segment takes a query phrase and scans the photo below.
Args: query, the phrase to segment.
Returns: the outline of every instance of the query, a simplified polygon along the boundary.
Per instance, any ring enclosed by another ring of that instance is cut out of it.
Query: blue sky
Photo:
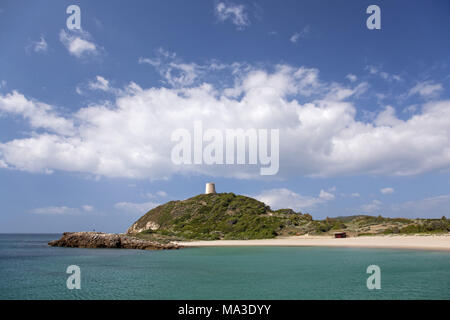
[[[146,210],[170,200],[187,198],[203,192],[205,182],[214,181],[218,191],[250,195],[275,207],[290,207],[320,217],[360,214],[414,217],[449,217],[450,197],[450,5],[448,1],[283,1],[282,5],[275,1],[133,1],[4,1],[0,2],[0,226],[0,232],[53,232],[91,230],[122,232]],[[280,167],[277,176],[260,176],[254,166],[187,165],[177,166],[171,162],[171,134],[178,128],[192,129],[194,121],[200,121],[209,129],[263,128],[280,130]],[[368,30],[366,8],[373,3],[381,7],[381,30]],[[74,3],[81,8],[81,30],[68,30],[66,8]]]

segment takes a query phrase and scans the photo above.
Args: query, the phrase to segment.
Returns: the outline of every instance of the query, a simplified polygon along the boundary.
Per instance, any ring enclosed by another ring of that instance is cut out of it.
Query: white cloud
[[[77,214],[81,211],[77,208],[72,208],[64,206],[52,206],[48,207],[38,208],[30,210],[30,213],[35,214],[40,214],[59,215],[68,215]]]
[[[279,189],[272,189],[263,191],[259,194],[253,197],[263,202],[268,205],[273,209],[290,208],[296,211],[302,211],[309,208],[315,207],[315,206],[335,199],[334,195],[323,190],[321,190],[319,196],[315,197],[301,195],[288,189],[283,188]]]
[[[159,205],[158,203],[150,202],[142,203],[122,202],[115,204],[115,209],[123,211],[128,213],[137,214],[141,214],[145,213]]]
[[[153,199],[153,198],[160,197],[166,197],[168,195],[165,191],[159,190],[161,191],[157,191],[154,195],[153,193],[149,193],[145,194],[145,197]]]
[[[82,88],[78,86],[75,88],[75,92],[80,95],[82,95],[83,94],[83,90],[81,89]]]
[[[51,206],[33,209],[29,211],[29,212],[33,214],[52,215],[68,215],[79,214],[83,212],[93,212],[95,208],[92,206],[88,205],[84,205],[80,208],[75,208],[64,206]]]
[[[327,192],[323,190],[321,190],[319,196],[320,199],[327,201],[333,200],[335,199],[335,195],[329,192]]]
[[[43,35],[41,35],[39,41],[32,41],[31,44],[26,48],[31,48],[33,51],[38,53],[41,52],[47,52],[48,48],[48,45]]]
[[[418,94],[423,97],[437,97],[439,93],[443,90],[443,86],[439,83],[435,83],[431,81],[428,81],[424,82],[420,82],[409,91],[409,96],[413,95]]]
[[[184,63],[181,59],[177,59],[175,54],[168,52],[159,47],[155,58],[139,58],[139,64],[148,64],[154,67],[167,82],[169,84],[174,87],[183,87],[192,85],[198,78],[200,74],[204,73],[206,68],[193,63]]]
[[[300,38],[300,33],[295,33],[291,36],[290,41],[293,43],[297,43],[297,42]]]
[[[7,164],[2,160],[0,158],[0,168],[6,169],[7,168],[8,168]]]
[[[351,196],[352,197],[360,197],[360,194],[355,192],[356,193],[352,193]]]
[[[390,82],[395,81],[397,81],[398,82],[403,80],[400,76],[395,74],[391,74],[381,70],[381,68],[376,66],[371,65],[367,65],[369,66],[366,66],[366,70],[368,70],[371,75],[376,75],[385,80]]]
[[[92,206],[88,205],[84,205],[83,204],[82,209],[87,212],[91,212],[94,211],[95,208]]]
[[[360,174],[413,175],[431,171],[450,170],[450,101],[433,101],[422,106],[421,111],[406,119],[397,118],[394,107],[388,107],[371,120],[359,120],[358,111],[365,108],[351,103],[351,99],[367,89],[362,82],[351,87],[320,81],[318,69],[280,65],[265,69],[253,67],[235,73],[232,67],[218,68],[216,63],[216,71],[232,80],[222,85],[214,86],[203,79],[216,72],[211,68],[200,74],[194,84],[187,86],[143,88],[132,82],[117,94],[115,100],[86,106],[65,117],[57,115],[56,108],[27,98],[17,92],[0,96],[0,112],[21,116],[28,120],[32,129],[27,136],[0,142],[0,160],[10,168],[33,172],[43,172],[51,170],[88,173],[96,176],[119,177],[142,179],[164,179],[176,174],[198,174],[244,178],[259,177],[259,167],[250,166],[176,166],[169,160],[174,143],[170,140],[173,131],[180,128],[192,129],[194,121],[201,120],[206,127],[221,130],[237,128],[280,128],[280,177],[353,175]]]
[[[357,97],[366,92],[368,88],[368,84],[366,82],[362,82],[355,87],[354,88],[344,87],[340,85],[336,84],[332,84],[329,88],[329,91],[325,98],[325,99],[335,101],[340,101],[350,97],[353,96]]]
[[[148,58],[140,57],[138,60],[139,64],[146,64],[154,67],[159,74],[164,79],[164,83],[176,88],[183,88],[195,85],[200,85],[205,82],[208,77],[214,77],[215,74],[220,80],[231,75],[236,77],[235,82],[244,72],[248,72],[253,68],[245,63],[236,63],[226,64],[213,60],[206,64],[189,63],[185,62],[174,53],[167,51],[162,48],[158,48],[154,57]],[[234,88],[230,88],[228,91],[234,90]],[[230,74],[223,74],[227,72]]]
[[[357,76],[353,74],[349,74],[345,77],[348,79],[352,82],[358,81],[357,80]]]
[[[96,76],[96,81],[90,81],[88,85],[91,90],[98,90],[105,91],[105,92],[110,90],[109,81],[104,78],[100,76]]]
[[[42,128],[61,135],[70,135],[73,133],[74,127],[72,119],[67,119],[57,115],[55,108],[47,104],[27,99],[25,96],[15,91],[12,92],[5,95],[0,95],[0,113],[16,115],[19,115],[28,120],[32,128]]]
[[[296,43],[301,39],[305,38],[309,35],[310,31],[310,27],[309,26],[305,26],[300,32],[296,32],[291,36],[290,40],[292,43]]]
[[[241,30],[247,26],[250,25],[250,21],[245,10],[245,6],[236,4],[229,2],[225,3],[220,1],[215,7],[215,11],[216,15],[220,21],[225,22],[223,21],[230,20],[237,28],[237,29]]]
[[[385,195],[389,194],[393,194],[395,192],[394,188],[388,187],[380,189],[380,192]]]
[[[374,123],[378,126],[397,126],[402,124],[402,120],[401,120],[396,117],[396,113],[395,109],[391,106],[386,106],[386,108],[377,115],[374,121]]]
[[[70,54],[78,58],[84,57],[90,55],[96,55],[99,53],[99,49],[96,44],[92,42],[91,37],[89,33],[85,31],[72,31],[68,34],[63,28],[59,35],[60,40],[68,50]]]

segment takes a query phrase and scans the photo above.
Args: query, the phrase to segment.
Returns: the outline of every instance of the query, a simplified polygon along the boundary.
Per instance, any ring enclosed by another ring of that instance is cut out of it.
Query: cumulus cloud
[[[2,160],[0,158],[0,168],[6,169],[7,168],[8,168],[7,164]]]
[[[378,114],[375,119],[374,122],[377,126],[395,126],[399,125],[403,122],[397,118],[396,114],[396,110],[391,106],[386,106],[385,109]]]
[[[268,205],[273,209],[291,208],[297,211],[302,211],[316,206],[335,199],[335,196],[331,193],[321,190],[319,195],[316,197],[308,196],[304,196],[285,188],[265,190],[258,194],[253,197],[263,202]]]
[[[395,188],[387,187],[385,188],[380,189],[380,192],[385,195],[389,194],[393,194],[395,190],[393,189]]]
[[[246,26],[250,25],[250,21],[247,15],[244,5],[239,4],[235,4],[231,2],[223,3],[225,2],[219,2],[215,8],[215,13],[219,20],[223,22],[229,20],[240,30],[244,29]]]
[[[443,86],[439,83],[435,83],[431,81],[427,81],[425,82],[420,82],[415,85],[409,92],[409,96],[411,96],[417,94],[423,97],[437,97],[439,93],[443,90]]]
[[[23,95],[16,91],[14,91],[5,95],[0,95],[0,114],[9,114],[21,116],[27,120],[32,128],[39,129],[37,128],[45,129],[51,132],[61,135],[70,135],[73,133],[74,127],[72,119],[67,119],[58,115],[54,107],[44,103],[28,99]]]
[[[67,49],[71,55],[76,56],[74,57],[80,58],[85,57],[89,55],[95,55],[99,54],[99,47],[93,42],[89,33],[85,31],[81,31],[73,30],[69,33],[62,29],[59,35],[60,40]]]
[[[321,81],[318,69],[285,65],[279,65],[265,68],[257,67],[241,69],[237,75],[232,67],[216,65],[214,70],[212,66],[191,85],[187,86],[141,88],[138,84],[132,82],[120,91],[113,100],[85,106],[74,113],[63,117],[57,114],[55,107],[29,99],[16,92],[0,96],[0,112],[20,116],[28,120],[32,129],[29,136],[14,139],[0,143],[0,159],[2,166],[32,172],[48,172],[52,170],[87,173],[98,176],[144,179],[166,179],[175,174],[199,174],[243,178],[259,177],[259,167],[250,165],[236,166],[177,166],[171,162],[171,151],[174,145],[170,137],[175,130],[182,128],[192,131],[194,121],[202,121],[205,130],[210,128],[220,130],[244,128],[280,129],[280,177],[305,176],[329,176],[366,174],[411,175],[432,171],[450,169],[450,101],[435,101],[424,104],[419,112],[406,119],[397,118],[394,107],[388,107],[377,115],[374,120],[359,120],[358,113],[365,108],[352,102],[353,98],[368,88],[363,82],[352,86]],[[215,71],[229,80],[213,85],[202,77],[210,77]]]

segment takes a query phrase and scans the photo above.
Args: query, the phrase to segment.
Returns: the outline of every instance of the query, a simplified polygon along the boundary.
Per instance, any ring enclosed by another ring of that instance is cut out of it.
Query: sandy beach
[[[223,246],[310,246],[333,247],[378,248],[407,249],[436,250],[443,250],[450,251],[450,234],[448,235],[416,235],[374,236],[369,236],[339,239],[336,239],[330,236],[300,236],[261,240],[228,240],[206,241],[177,242],[177,244],[187,247],[200,247]]]

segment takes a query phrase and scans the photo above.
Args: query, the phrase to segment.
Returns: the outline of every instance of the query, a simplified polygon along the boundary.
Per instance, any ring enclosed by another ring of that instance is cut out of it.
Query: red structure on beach
[[[340,233],[336,233],[334,234],[335,238],[346,238],[347,236],[348,235],[344,232],[338,232]]]

